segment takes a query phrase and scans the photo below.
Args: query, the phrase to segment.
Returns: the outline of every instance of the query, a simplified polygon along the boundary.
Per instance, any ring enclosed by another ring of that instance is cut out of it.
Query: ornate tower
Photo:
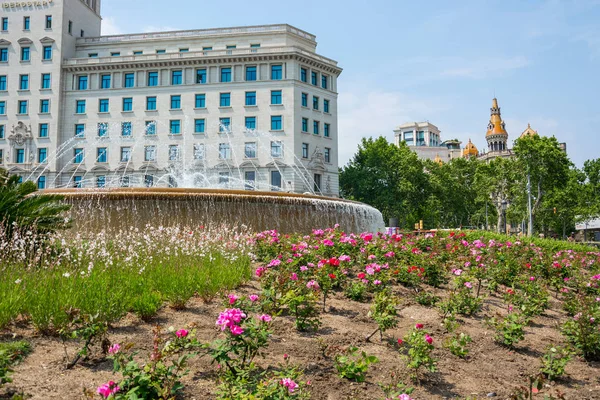
[[[505,123],[502,121],[500,108],[496,98],[494,98],[491,109],[491,117],[486,135],[486,139],[488,144],[488,152],[503,152],[508,150],[507,143],[508,145],[508,134],[505,128]]]

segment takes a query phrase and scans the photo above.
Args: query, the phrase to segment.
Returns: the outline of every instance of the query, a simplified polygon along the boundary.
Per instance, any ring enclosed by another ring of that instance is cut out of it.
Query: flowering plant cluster
[[[433,339],[424,328],[424,324],[417,323],[413,329],[405,336],[403,341],[399,339],[398,343],[402,348],[406,347],[407,349],[405,356],[407,363],[407,367],[413,370],[413,377],[417,379],[419,378],[419,373],[422,368],[430,372],[434,372],[437,370],[436,365],[436,361],[431,354],[434,350]]]

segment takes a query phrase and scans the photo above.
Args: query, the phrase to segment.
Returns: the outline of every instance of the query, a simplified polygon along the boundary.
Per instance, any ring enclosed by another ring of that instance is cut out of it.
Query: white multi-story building
[[[399,126],[394,130],[396,146],[399,146],[401,142],[405,142],[411,150],[412,150],[422,159],[429,159],[435,161],[439,161],[446,162],[462,156],[460,147],[461,142],[457,140],[449,140],[442,142],[441,137],[441,132],[438,127],[428,122],[410,122]]]
[[[38,187],[167,186],[171,185],[206,186],[321,193],[338,196],[338,166],[337,79],[342,71],[335,61],[317,54],[315,36],[287,24],[109,36],[101,36],[100,0],[31,0],[27,1],[1,1],[0,7],[0,167],[38,183]]]

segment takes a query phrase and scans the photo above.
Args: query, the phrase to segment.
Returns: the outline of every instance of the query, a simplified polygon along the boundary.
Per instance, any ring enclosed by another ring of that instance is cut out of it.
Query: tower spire
[[[486,139],[488,144],[488,150],[491,152],[499,152],[508,150],[507,144],[508,142],[508,134],[505,127],[505,124],[501,116],[501,109],[498,104],[498,100],[494,97],[492,101],[492,106],[490,110],[491,115],[486,135]]]

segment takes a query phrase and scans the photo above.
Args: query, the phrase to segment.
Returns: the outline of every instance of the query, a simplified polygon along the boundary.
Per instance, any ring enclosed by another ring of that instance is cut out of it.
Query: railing
[[[237,56],[246,55],[285,53],[291,53],[296,52],[318,60],[326,64],[337,66],[337,61],[319,55],[296,46],[283,46],[281,47],[269,47],[255,48],[201,51],[177,53],[155,54],[119,56],[97,57],[92,57],[65,59],[63,64],[67,66],[72,65],[94,65],[103,64],[124,63],[138,61],[161,61],[191,59],[202,57]]]
[[[316,36],[286,24],[279,24],[277,25],[266,25],[242,27],[207,29],[188,30],[180,31],[157,32],[123,35],[102,36],[98,37],[78,38],[76,44],[107,43],[129,41],[135,41],[153,39],[161,39],[191,37],[214,36],[227,35],[277,32],[288,32],[312,41],[316,41]]]

